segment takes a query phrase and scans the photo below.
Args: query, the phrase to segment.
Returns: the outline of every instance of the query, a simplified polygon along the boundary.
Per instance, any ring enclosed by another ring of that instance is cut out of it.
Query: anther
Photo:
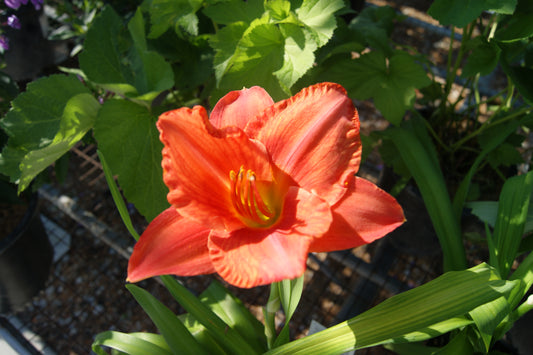
[[[244,221],[259,226],[264,226],[268,225],[271,218],[275,216],[275,214],[267,205],[260,194],[255,173],[251,170],[246,170],[241,166],[237,174],[233,169],[229,175],[231,183],[231,196],[232,204],[235,210]]]

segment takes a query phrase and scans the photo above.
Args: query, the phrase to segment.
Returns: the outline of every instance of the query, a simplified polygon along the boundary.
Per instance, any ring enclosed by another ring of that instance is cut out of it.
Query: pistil
[[[257,185],[257,181],[256,174],[251,170],[246,170],[242,166],[237,174],[234,170],[230,171],[231,189],[231,198],[233,206],[240,218],[244,222],[248,225],[254,227],[267,227],[272,224],[272,220],[275,216],[275,211],[272,210],[262,196]]]

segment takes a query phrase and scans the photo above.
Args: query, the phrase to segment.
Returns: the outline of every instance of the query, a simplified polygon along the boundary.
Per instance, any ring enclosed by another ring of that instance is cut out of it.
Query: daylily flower
[[[388,233],[404,222],[404,215],[396,200],[369,181],[355,176],[360,164],[361,152],[358,114],[343,88],[334,83],[323,83],[306,88],[290,99],[275,103],[265,90],[259,87],[230,92],[217,103],[209,118],[204,107],[182,108],[161,114],[157,124],[164,147],[162,154],[163,179],[169,190],[167,197],[171,206],[152,221],[135,246],[128,267],[128,281],[135,282],[155,275],[172,274],[183,276],[217,273],[231,285],[247,288],[301,276],[305,270],[308,253],[348,249],[372,242]]]

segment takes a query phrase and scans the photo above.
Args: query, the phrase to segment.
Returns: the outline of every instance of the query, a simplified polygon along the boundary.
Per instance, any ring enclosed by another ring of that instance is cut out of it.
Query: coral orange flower
[[[164,182],[169,187],[168,200],[172,206],[153,220],[135,245],[128,267],[128,281],[135,282],[155,275],[170,274],[184,276],[217,273],[229,283],[239,287],[247,288],[301,276],[305,270],[308,253],[347,249],[369,243],[383,236],[404,222],[403,211],[394,198],[368,181],[355,176],[360,164],[361,150],[358,113],[343,88],[334,83],[322,83],[304,89],[292,98],[275,103],[264,89],[257,87],[230,92],[216,104],[209,119],[204,107],[182,108],[161,114],[157,124],[164,147],[162,164]]]

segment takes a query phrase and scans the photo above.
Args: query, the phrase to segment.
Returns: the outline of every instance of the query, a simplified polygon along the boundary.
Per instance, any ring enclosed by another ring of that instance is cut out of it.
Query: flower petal
[[[274,163],[304,189],[316,193],[332,205],[339,201],[346,191],[346,181],[357,172],[360,163],[361,149],[358,114],[343,88],[334,83],[322,83],[304,89],[292,98],[273,105],[249,123],[245,130],[248,135],[261,141],[269,152]]]
[[[230,171],[238,172],[241,167],[254,171],[257,180],[272,181],[273,175],[269,156],[261,143],[249,139],[243,131],[236,127],[228,127],[219,130],[213,127],[208,120],[204,107],[197,106],[192,109],[183,108],[167,112],[160,116],[157,125],[161,133],[160,138],[164,145],[162,163],[164,180],[170,191],[167,196],[169,203],[175,206],[180,214],[210,228],[229,229],[241,228],[244,224],[234,215],[230,193],[231,186]]]
[[[263,230],[245,228],[231,232],[213,232],[209,237],[209,247],[211,260],[217,272],[228,282],[239,287],[248,288],[301,276],[305,270],[308,251],[312,238],[320,236],[328,229],[331,222],[331,212],[328,204],[309,192],[292,186],[287,193],[282,219],[274,228]]]
[[[135,282],[157,275],[173,274],[183,276],[215,273],[208,254],[207,241],[210,230],[204,227],[184,218],[178,214],[175,208],[171,207],[164,211],[151,222],[136,244],[128,264],[128,281]]]
[[[347,194],[337,205],[333,206],[333,221],[330,229],[323,237],[314,239],[310,248],[310,252],[323,252],[347,249],[370,243],[384,236],[402,224],[405,220],[402,208],[393,197],[369,181],[356,176],[355,184],[351,183]]]
[[[236,91],[231,91],[219,100],[213,109],[210,115],[210,120],[214,127],[220,128],[227,126],[235,126],[244,129],[249,120],[257,115],[266,108],[274,104],[274,102],[268,93],[261,87],[255,86],[248,89],[244,89]]]

